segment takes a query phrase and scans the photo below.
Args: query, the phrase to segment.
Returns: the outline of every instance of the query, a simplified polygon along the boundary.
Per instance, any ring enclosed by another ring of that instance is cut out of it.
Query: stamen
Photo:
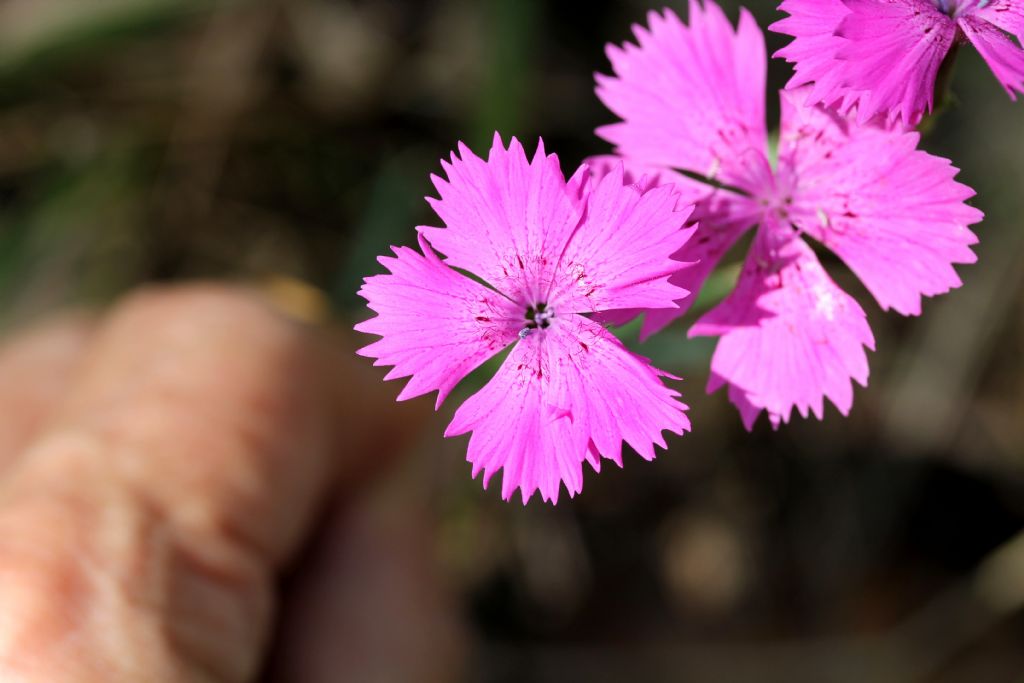
[[[528,306],[525,315],[526,325],[519,333],[519,338],[524,339],[538,329],[544,329],[548,328],[555,315],[553,308],[548,307],[546,303],[539,303],[534,306]]]

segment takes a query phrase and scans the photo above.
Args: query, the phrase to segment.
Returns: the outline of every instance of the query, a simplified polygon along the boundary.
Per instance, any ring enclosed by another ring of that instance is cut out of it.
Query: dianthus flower
[[[981,220],[982,213],[964,203],[974,192],[954,180],[957,171],[948,161],[917,150],[918,134],[855,121],[819,106],[807,106],[807,88],[782,92],[782,116],[777,165],[770,163],[764,113],[766,59],[763,36],[750,14],[743,10],[736,32],[717,4],[691,2],[689,27],[670,11],[649,14],[649,28],[633,27],[639,45],[608,46],[608,54],[616,76],[597,75],[597,95],[623,121],[597,129],[612,144],[629,173],[678,186],[687,201],[700,201],[694,214],[700,221],[696,234],[674,257],[694,264],[671,278],[687,291],[697,292],[718,261],[749,228],[758,227],[734,292],[695,323],[689,334],[720,336],[712,361],[709,392],[728,384],[728,394],[749,429],[763,409],[775,426],[788,420],[794,407],[805,417],[809,410],[821,419],[825,396],[845,415],[852,405],[852,379],[865,386],[869,372],[864,347],[873,348],[873,338],[861,306],[830,279],[804,236],[812,237],[842,258],[881,305],[906,315],[920,314],[921,297],[941,294],[961,284],[951,264],[974,262],[970,245],[977,241],[967,226]],[[687,311],[691,297],[675,309],[646,312],[642,333],[648,336]],[[623,322],[639,311],[606,314],[607,321]],[[716,190],[693,178],[713,179]],[[595,169],[608,158],[593,160]]]
[[[879,115],[890,124],[901,118],[904,125],[916,125],[924,114],[933,110],[937,78],[944,60],[960,44],[969,42],[977,49],[1012,99],[1016,99],[1015,91],[1024,93],[1024,50],[1011,36],[1024,43],[1024,0],[784,0],[779,9],[791,15],[771,25],[770,30],[796,38],[776,54],[795,64],[795,73],[788,87],[814,83],[808,99],[848,111],[856,107],[860,122]]]
[[[484,486],[496,471],[503,470],[502,497],[508,499],[518,487],[525,503],[537,489],[545,500],[556,502],[562,482],[571,496],[581,491],[584,460],[598,470],[602,456],[620,465],[623,440],[647,460],[654,459],[654,444],[665,447],[662,430],[681,434],[690,428],[678,393],[662,384],[664,374],[630,351],[589,315],[605,310],[626,307],[672,307],[687,293],[668,280],[683,264],[670,258],[694,231],[683,227],[691,210],[678,206],[678,194],[670,185],[646,191],[624,185],[621,166],[593,184],[584,166],[566,183],[555,155],[546,156],[541,142],[531,162],[515,138],[506,150],[497,134],[486,162],[462,145],[449,163],[441,161],[448,180],[431,176],[440,198],[428,200],[446,227],[419,227],[422,254],[408,247],[394,247],[395,256],[378,259],[390,273],[368,277],[360,292],[376,315],[355,329],[383,337],[358,352],[392,368],[386,379],[410,377],[398,400],[438,391],[436,408],[462,378],[510,345],[514,346],[492,379],[458,408],[444,435],[453,436],[472,431],[467,456],[475,476],[482,471]],[[462,274],[461,269],[475,275],[487,285]],[[434,248],[448,257],[441,261]]]

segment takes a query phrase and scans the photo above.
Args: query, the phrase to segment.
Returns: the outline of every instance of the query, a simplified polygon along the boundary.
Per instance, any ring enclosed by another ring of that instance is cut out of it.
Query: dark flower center
[[[548,307],[546,303],[540,303],[526,307],[525,318],[527,322],[526,329],[544,329],[548,327],[555,314],[553,309]]]

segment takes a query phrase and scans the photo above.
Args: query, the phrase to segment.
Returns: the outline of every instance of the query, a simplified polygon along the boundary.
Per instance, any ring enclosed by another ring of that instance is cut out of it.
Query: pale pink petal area
[[[358,354],[376,359],[375,365],[394,366],[385,379],[411,377],[397,399],[404,400],[438,390],[437,408],[455,385],[474,369],[514,341],[524,323],[522,310],[504,297],[448,267],[433,252],[421,238],[422,255],[408,247],[394,247],[395,257],[382,257],[378,260],[390,273],[367,277],[359,293],[378,315],[357,325],[356,331],[383,336],[379,340],[359,350]]]
[[[577,315],[556,317],[549,328],[530,333],[515,346],[493,379],[459,408],[445,434],[450,437],[472,431],[467,458],[473,465],[473,477],[482,472],[484,487],[495,473],[502,469],[502,498],[509,499],[518,487],[525,503],[536,490],[545,501],[556,502],[562,483],[571,497],[582,489],[582,464],[586,460],[599,469],[598,454],[621,465],[621,445],[624,441],[646,459],[654,459],[654,445],[665,447],[662,431],[681,434],[690,428],[678,393],[663,385],[660,373],[644,359],[627,351],[619,341],[595,322]]]
[[[716,3],[691,1],[689,6],[690,26],[686,26],[672,10],[648,14],[648,27],[633,26],[637,44],[609,45],[607,51],[615,76],[596,75],[598,98],[623,121],[598,128],[598,135],[616,145],[616,152],[627,158],[640,159],[652,166],[682,169],[730,183],[742,182],[731,173],[730,161],[748,148],[766,149],[764,94],[766,61],[763,37],[752,16],[743,10],[736,31]]]
[[[793,88],[813,83],[812,101],[833,104],[847,98],[856,99],[857,95],[849,92],[843,86],[841,65],[835,64],[836,52],[846,41],[834,35],[843,18],[851,12],[841,0],[783,0],[778,9],[789,16],[770,25],[768,30],[794,37],[792,43],[774,53],[774,57],[782,58],[794,65],[794,73],[786,88]]]
[[[682,190],[677,207],[688,201],[697,202],[688,220],[697,227],[690,239],[671,257],[684,265],[668,278],[670,283],[691,294],[676,300],[677,308],[657,308],[651,309],[631,308],[601,312],[595,319],[610,325],[623,325],[640,315],[645,315],[640,337],[643,341],[684,315],[692,305],[705,280],[722,257],[742,235],[757,222],[759,213],[750,198],[694,180],[676,172],[613,156],[591,158],[586,161],[593,171],[595,178],[604,178],[619,162],[625,166],[624,182],[639,183],[644,189],[670,184]]]
[[[440,198],[428,200],[447,228],[424,227],[418,228],[436,249],[447,257],[447,263],[475,274],[512,298],[523,297],[538,301],[550,287],[558,256],[581,219],[582,208],[579,198],[582,180],[574,177],[574,187],[568,187],[555,155],[546,155],[541,140],[532,161],[528,161],[522,145],[513,137],[507,151],[497,133],[487,161],[480,159],[464,145],[459,144],[459,156],[453,155],[451,163],[441,161],[448,180],[431,176]]]
[[[950,17],[940,11],[931,0],[843,0],[852,13],[843,18],[835,33],[847,41],[837,52],[844,83],[855,91],[863,91],[858,104],[858,121],[865,122],[878,115],[890,122],[899,118],[908,125],[915,125],[923,115],[933,109],[935,85],[940,65],[951,48],[956,35],[956,24]]]
[[[1006,90],[1012,100],[1016,100],[1016,92],[1024,93],[1024,49],[994,25],[971,15],[965,15],[957,21],[966,36],[982,56],[1000,83]]]
[[[861,307],[829,278],[809,246],[801,238],[790,236],[788,227],[773,223],[760,228],[734,293],[694,324],[690,336],[721,336],[712,359],[709,392],[729,384],[729,398],[738,407],[748,430],[761,410],[766,410],[773,425],[788,421],[794,407],[805,418],[809,411],[821,420],[826,397],[845,415],[849,412],[853,397],[852,379],[865,386],[869,373],[864,346],[873,349],[874,341]]]
[[[643,191],[637,186],[624,184],[622,163],[598,181],[587,198],[585,218],[569,241],[560,259],[554,285],[547,299],[559,311],[582,313],[630,307],[651,308],[675,308],[675,301],[689,294],[669,282],[669,278],[683,265],[670,256],[681,249],[694,231],[683,227],[693,210],[692,206],[678,208],[678,194],[672,185],[663,185]]]
[[[984,214],[964,202],[975,193],[954,179],[958,171],[949,161],[916,149],[919,134],[846,121],[818,107],[803,107],[802,91],[785,92],[780,172],[789,167],[800,178],[788,216],[800,229],[829,247],[853,270],[884,309],[892,308],[904,315],[918,315],[921,310],[921,297],[942,294],[962,284],[953,266],[977,260],[970,247],[978,240],[968,226],[981,220]]]

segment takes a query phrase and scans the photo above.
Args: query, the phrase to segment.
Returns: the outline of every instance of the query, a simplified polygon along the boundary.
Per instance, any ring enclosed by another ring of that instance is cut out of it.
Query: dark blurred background
[[[858,389],[852,415],[800,420],[773,433],[763,420],[748,434],[723,394],[703,394],[713,341],[686,341],[682,324],[638,349],[681,376],[695,429],[650,464],[627,454],[625,468],[587,474],[583,495],[557,505],[507,503],[469,478],[464,438],[445,442],[440,437],[458,394],[440,411],[408,465],[397,515],[416,515],[424,524],[428,561],[466,626],[465,661],[430,670],[430,680],[507,681],[1024,681],[1024,311],[1024,103],[1013,105],[974,52],[962,49],[951,104],[922,143],[927,150],[953,159],[988,217],[979,227],[979,264],[960,269],[966,286],[927,305],[918,320],[883,313],[838,262],[828,264],[836,280],[863,302],[878,340],[869,388]],[[0,320],[6,330],[61,306],[101,306],[138,284],[202,277],[255,281],[315,318],[328,315],[346,326],[368,315],[354,293],[391,244],[414,244],[414,225],[436,222],[422,198],[432,192],[428,176],[459,139],[483,154],[495,129],[533,145],[540,134],[569,172],[587,155],[608,151],[591,130],[613,119],[592,93],[592,72],[607,69],[603,43],[623,40],[651,6],[641,1],[572,3],[531,0],[373,0],[6,0],[0,3]],[[763,26],[779,17],[770,1],[748,2]],[[789,66],[770,62],[770,92],[786,82]],[[768,116],[775,125],[778,101],[771,95]],[[734,20],[739,3],[723,3]],[[784,42],[770,33],[770,52]]]

